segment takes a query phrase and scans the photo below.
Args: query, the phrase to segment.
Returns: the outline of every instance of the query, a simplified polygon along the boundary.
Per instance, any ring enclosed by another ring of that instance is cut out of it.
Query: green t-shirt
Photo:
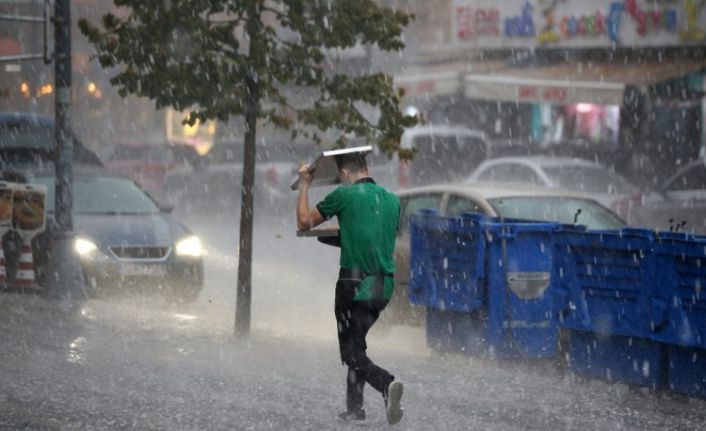
[[[322,216],[327,219],[337,216],[339,224],[341,245],[340,268],[357,269],[368,274],[385,274],[384,299],[390,299],[394,289],[393,275],[395,268],[393,255],[400,214],[400,202],[398,196],[379,186],[371,178],[364,178],[353,184],[340,186],[328,195],[317,207]],[[371,299],[373,279],[368,277],[359,287],[355,300]]]

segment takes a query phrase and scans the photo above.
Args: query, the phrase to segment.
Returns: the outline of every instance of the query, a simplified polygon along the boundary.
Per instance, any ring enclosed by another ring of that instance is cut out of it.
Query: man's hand
[[[300,167],[298,171],[300,187],[303,185],[306,186],[310,185],[313,179],[313,175],[314,171],[310,164],[305,164]]]

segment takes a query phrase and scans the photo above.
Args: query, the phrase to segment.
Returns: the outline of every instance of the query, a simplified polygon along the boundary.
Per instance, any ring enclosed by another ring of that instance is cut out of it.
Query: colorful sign
[[[706,0],[666,0],[657,2],[646,0],[595,0],[591,1],[567,0],[527,0],[523,2],[506,0],[493,1],[485,0],[454,0],[452,11],[453,42],[458,45],[472,46],[480,48],[505,48],[543,46],[572,47],[599,47],[619,45],[628,46],[670,46],[706,42]]]
[[[44,230],[46,222],[46,187],[39,185],[23,184],[18,186],[14,189],[13,198],[13,224],[15,228],[20,234],[30,235],[38,233]]]

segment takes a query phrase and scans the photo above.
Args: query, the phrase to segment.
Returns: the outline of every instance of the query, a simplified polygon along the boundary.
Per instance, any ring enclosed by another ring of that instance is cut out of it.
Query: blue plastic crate
[[[706,349],[706,242],[703,238],[685,234],[664,232],[658,235],[655,241],[655,265],[658,270],[655,275],[654,283],[657,287],[653,302],[655,330],[654,339],[671,344]]]
[[[561,326],[573,330],[587,331],[602,334],[649,338],[656,326],[652,320],[654,315],[652,308],[655,291],[654,274],[653,231],[638,229],[627,229],[608,231],[578,231],[565,229],[558,237],[556,243],[554,274],[556,281],[555,304],[558,308],[558,318]]]
[[[440,309],[467,312],[479,308],[483,301],[484,270],[485,258],[480,218],[473,217],[455,218],[440,218],[434,210],[424,210],[412,217],[412,228],[409,294],[410,301],[415,304]]]
[[[700,349],[671,345],[666,346],[668,352],[669,372],[668,383],[670,389],[676,392],[695,397],[706,398],[706,349]]]
[[[556,354],[558,330],[553,315],[553,303],[550,293],[553,248],[552,235],[559,228],[558,224],[514,220],[510,222],[492,219],[476,214],[467,214],[460,218],[450,219],[441,218],[429,211],[413,219],[410,296],[418,304],[428,306],[427,325],[427,338],[430,346],[496,357],[518,358],[523,357],[549,357]]]
[[[648,338],[622,336],[602,334],[584,331],[572,330],[570,334],[569,363],[573,372],[580,375],[612,382],[617,382],[660,389],[666,387],[667,375],[665,346]]]
[[[486,264],[488,297],[487,304],[487,343],[493,354],[500,357],[529,357],[533,358],[550,357],[556,355],[558,344],[558,329],[554,315],[554,303],[552,293],[552,276],[554,236],[559,228],[559,224],[534,222],[498,222],[485,223],[487,260]]]

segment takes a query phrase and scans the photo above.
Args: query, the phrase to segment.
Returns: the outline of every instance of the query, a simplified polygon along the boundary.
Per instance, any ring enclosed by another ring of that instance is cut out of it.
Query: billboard
[[[568,48],[651,47],[661,47],[691,45],[706,45],[706,3],[699,0],[530,0],[453,0],[451,12],[452,30],[452,44],[458,47],[488,49],[548,47]]]

